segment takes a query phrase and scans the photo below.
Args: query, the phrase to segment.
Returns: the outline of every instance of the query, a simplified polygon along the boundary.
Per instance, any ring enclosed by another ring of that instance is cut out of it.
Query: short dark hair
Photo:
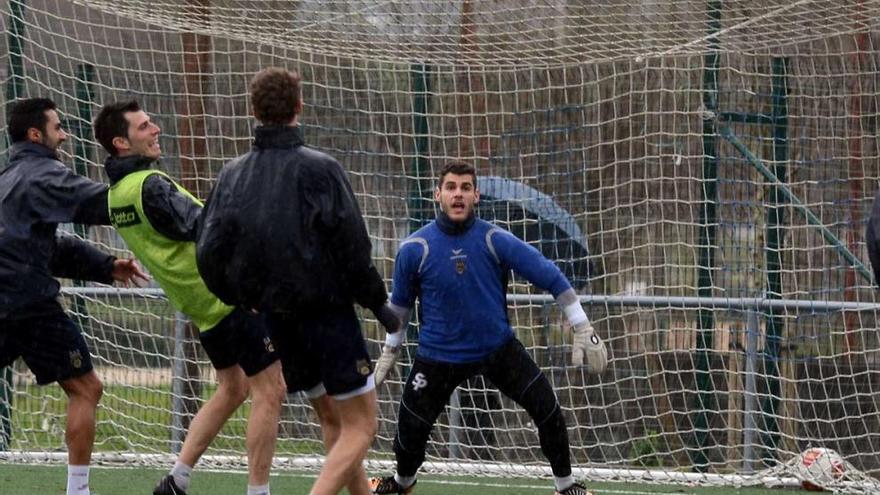
[[[27,133],[29,129],[34,128],[45,134],[48,121],[46,111],[58,109],[56,105],[52,100],[45,98],[30,98],[15,102],[10,108],[7,119],[7,128],[10,138],[13,143],[24,141],[27,139]]]
[[[93,124],[96,139],[111,156],[118,156],[118,151],[113,144],[113,140],[117,137],[128,137],[128,131],[129,123],[125,117],[126,113],[141,111],[141,109],[137,100],[128,100],[130,101],[115,102],[103,106],[100,111]]]
[[[474,184],[476,187],[477,176],[475,168],[471,165],[467,163],[458,161],[452,161],[443,166],[443,167],[440,171],[438,178],[438,187],[442,186],[445,176],[450,173],[458,175],[471,175],[474,179]]]
[[[286,125],[296,116],[301,100],[301,78],[297,72],[277,67],[269,67],[258,72],[252,79],[250,85],[250,93],[254,116],[264,125]]]

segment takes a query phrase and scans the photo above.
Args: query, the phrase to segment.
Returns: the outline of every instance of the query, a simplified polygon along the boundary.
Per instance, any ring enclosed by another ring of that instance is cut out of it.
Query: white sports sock
[[[403,488],[407,488],[411,486],[416,480],[416,476],[405,477],[398,475],[400,474],[395,474],[394,477],[396,482]]]
[[[170,473],[174,480],[177,487],[184,491],[187,491],[189,487],[193,468],[179,461],[177,461]]]
[[[555,477],[554,481],[556,489],[559,492],[572,486],[575,482],[573,475],[570,475],[566,477]]]
[[[270,495],[269,484],[262,485],[256,486],[252,485],[248,485],[247,490],[247,495]]]
[[[68,465],[67,492],[66,490],[67,495],[90,495],[89,484],[89,465]]]

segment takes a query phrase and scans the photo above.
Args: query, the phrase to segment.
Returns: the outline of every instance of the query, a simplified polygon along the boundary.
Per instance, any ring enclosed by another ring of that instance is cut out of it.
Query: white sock
[[[187,491],[189,487],[193,468],[177,460],[170,474],[174,479],[176,485],[183,491]]]
[[[269,484],[261,485],[257,486],[253,485],[248,485],[247,490],[247,495],[270,495]]]
[[[411,486],[416,480],[416,476],[404,477],[400,475],[395,473],[394,477],[396,482],[403,488],[407,488]]]
[[[575,482],[573,475],[571,475],[564,477],[554,477],[554,481],[556,489],[559,492],[572,486]]]
[[[89,465],[68,465],[67,492],[66,490],[67,495],[90,495],[89,484]]]

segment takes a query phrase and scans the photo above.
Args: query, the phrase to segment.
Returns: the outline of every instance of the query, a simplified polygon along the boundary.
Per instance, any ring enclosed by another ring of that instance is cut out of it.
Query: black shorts
[[[401,408],[405,407],[422,420],[432,425],[442,411],[456,387],[469,378],[480,375],[489,380],[502,393],[524,407],[529,412],[540,409],[539,405],[533,404],[535,400],[548,404],[555,404],[557,400],[552,386],[518,339],[512,337],[510,340],[481,361],[470,363],[452,363],[435,361],[417,356],[405,383],[401,401]]]
[[[80,329],[65,312],[60,311],[41,315],[28,317],[21,319],[0,321],[0,367],[9,365],[19,357],[23,358],[29,369],[34,373],[38,384],[43,385],[82,376],[92,371],[93,367],[88,347]]]
[[[316,398],[321,392],[320,385],[329,396],[343,397],[368,391],[372,384],[372,364],[355,310],[351,306],[344,308],[308,313],[277,313],[266,315],[273,340],[276,344],[282,361],[284,375],[289,392],[313,392],[309,398]]]
[[[199,334],[199,339],[214,368],[220,370],[239,365],[249,377],[255,375],[268,367],[279,358],[265,323],[265,317],[239,309],[235,309],[214,327]]]

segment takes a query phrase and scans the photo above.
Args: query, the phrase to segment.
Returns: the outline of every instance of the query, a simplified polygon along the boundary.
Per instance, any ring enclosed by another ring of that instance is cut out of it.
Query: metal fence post
[[[758,311],[750,308],[747,313],[745,352],[745,380],[743,434],[743,473],[753,473],[756,458],[755,449],[757,434],[757,422],[756,418],[757,404],[756,376],[757,372],[757,345],[760,331]]]
[[[462,445],[460,435],[463,424],[460,400],[460,387],[454,390],[450,398],[449,407],[449,429],[450,427],[448,452],[451,459],[462,459],[464,458],[461,446]]]
[[[184,400],[186,375],[186,353],[184,348],[186,337],[186,316],[178,312],[175,314],[174,335],[174,350],[172,360],[171,441],[171,450],[173,454],[178,454],[181,450],[186,431],[185,424],[185,417],[187,413]]]

